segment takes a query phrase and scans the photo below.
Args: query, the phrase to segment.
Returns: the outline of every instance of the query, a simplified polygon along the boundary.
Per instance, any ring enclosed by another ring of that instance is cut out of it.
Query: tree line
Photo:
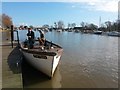
[[[103,23],[98,27],[98,26],[92,23],[81,22],[78,27],[82,27],[80,28],[84,29],[99,30],[103,31],[107,32],[105,31],[119,31],[120,33],[120,20],[116,20],[115,22],[107,21]],[[10,29],[11,25],[13,25],[13,22],[11,17],[5,14],[2,14],[1,18],[2,17],[0,20],[2,23],[0,26],[3,28],[8,29]],[[54,24],[50,26],[47,24],[45,24],[41,27],[46,28],[52,28],[61,29],[65,29],[65,25],[63,21],[61,20],[57,22],[54,22]],[[75,26],[76,28],[76,23],[68,23],[67,27],[68,29],[72,28],[72,30]],[[19,28],[28,28],[28,26],[26,26],[20,25]],[[33,28],[35,27],[31,25],[29,27]]]
[[[83,29],[96,30],[100,30],[105,32],[108,31],[119,31],[120,33],[120,20],[116,20],[115,22],[107,21],[103,23],[99,26],[95,25],[96,24],[90,23],[90,24],[85,22],[81,22],[78,27],[81,27]],[[65,26],[63,21],[57,21],[59,22],[55,22],[54,25],[55,28],[59,28],[63,29],[64,27]],[[76,28],[76,23],[68,23],[67,29],[68,27],[68,29],[72,28],[72,30],[75,26]]]

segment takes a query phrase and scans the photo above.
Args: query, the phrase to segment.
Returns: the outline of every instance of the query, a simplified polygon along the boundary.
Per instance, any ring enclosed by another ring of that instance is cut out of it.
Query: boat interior
[[[39,41],[36,40],[32,49],[29,49],[28,44],[27,42],[27,44],[24,42],[21,43],[21,48],[25,50],[35,51],[42,52],[57,52],[63,48],[58,45],[48,41],[45,42],[45,45],[40,45]]]

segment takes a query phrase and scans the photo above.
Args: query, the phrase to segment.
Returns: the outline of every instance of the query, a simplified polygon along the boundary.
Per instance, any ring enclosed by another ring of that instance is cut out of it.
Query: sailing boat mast
[[[101,15],[99,18],[99,29],[101,26]]]
[[[120,20],[120,0],[118,3],[118,20]]]

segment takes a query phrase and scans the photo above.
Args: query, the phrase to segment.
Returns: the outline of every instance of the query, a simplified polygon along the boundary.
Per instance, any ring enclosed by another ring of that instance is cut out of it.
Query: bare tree
[[[68,28],[71,28],[71,24],[69,22],[68,24]]]
[[[32,25],[28,26],[33,29],[35,27]]]
[[[57,28],[58,27],[56,22],[54,22],[54,27]]]
[[[41,27],[45,28],[49,28],[49,26],[50,25],[46,24]]]
[[[108,31],[111,31],[111,22],[110,21],[106,21],[105,24],[107,28]]]
[[[73,29],[76,25],[76,23],[72,23],[71,26]]]
[[[98,28],[98,26],[91,23],[90,25],[89,23],[87,27],[93,30],[99,29]]]
[[[13,23],[12,20],[12,18],[5,14],[2,14],[2,27],[6,28],[10,28]]]
[[[63,29],[64,27],[64,22],[62,21],[58,21],[58,27],[59,29]]]
[[[85,22],[81,22],[80,24],[84,29],[85,25]]]

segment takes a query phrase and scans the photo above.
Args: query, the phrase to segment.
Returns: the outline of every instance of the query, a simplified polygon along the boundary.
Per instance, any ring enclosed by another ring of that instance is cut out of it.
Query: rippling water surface
[[[117,88],[118,86],[118,37],[103,36],[99,35],[89,34],[85,34],[70,32],[60,32],[52,31],[54,32],[49,32],[45,33],[45,35],[46,39],[50,40],[53,42],[58,44],[62,46],[64,50],[61,60],[61,61],[56,71],[54,76],[51,80],[47,78],[42,74],[40,72],[33,70],[35,69],[30,69],[30,67],[26,67],[25,72],[24,78],[25,84],[24,82],[24,87],[35,88]],[[27,31],[19,31],[20,40],[22,40],[26,39],[26,35]],[[35,34],[36,38],[40,35],[39,34],[36,30]]]

